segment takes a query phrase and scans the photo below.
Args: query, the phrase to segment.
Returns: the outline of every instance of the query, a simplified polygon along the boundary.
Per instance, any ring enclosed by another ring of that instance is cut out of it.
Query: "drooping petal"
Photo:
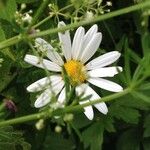
[[[84,107],[84,113],[89,120],[92,120],[94,118],[94,114],[92,106],[88,106]],[[75,90],[76,90],[76,94],[79,96],[83,94],[85,91],[87,87],[87,85],[86,84],[82,84],[82,85],[77,86]],[[80,101],[79,104],[84,104],[90,101],[88,100],[84,100],[86,101]],[[85,95],[82,96],[87,97]]]
[[[66,94],[66,93],[65,89],[66,91],[65,87],[64,87],[58,97],[58,102],[62,104],[65,102]]]
[[[112,77],[117,74],[123,70],[122,67],[118,66],[114,67],[107,67],[96,69],[89,71],[88,70],[88,75],[91,77]]]
[[[90,101],[97,100],[95,99],[100,99],[100,97],[92,88],[88,86],[85,93],[87,93],[87,97],[89,95],[91,95]],[[101,113],[106,114],[108,113],[108,109],[105,103],[103,102],[99,102],[101,103],[94,104],[94,105]]]
[[[49,59],[53,62],[54,62],[59,65],[62,66],[64,63],[61,57],[54,49],[49,43],[44,40],[40,38],[36,38],[35,41],[35,45],[39,51],[40,50],[42,52],[44,52]]]
[[[88,81],[89,82],[94,85],[100,88],[113,92],[121,92],[123,89],[120,85],[111,81],[105,80],[107,79],[97,78],[89,78]]]
[[[69,31],[67,30],[68,31],[63,32],[65,33],[61,32],[58,33],[59,39],[60,40],[63,53],[66,59],[66,60],[70,60],[71,58],[71,40]],[[60,23],[59,21],[58,27],[61,27],[66,26],[64,22],[62,20]]]
[[[37,67],[49,70],[50,71],[60,72],[61,71],[61,67],[57,64],[48,60],[44,59],[40,59],[39,57],[32,55],[27,54],[27,56],[26,54],[24,60],[28,63]]]
[[[119,58],[121,54],[117,51],[111,51],[113,52],[109,52],[96,58],[89,62],[86,66],[87,70],[91,70],[96,69],[107,66],[113,63]]]
[[[46,105],[50,102],[51,98],[51,96],[52,94],[50,89],[48,89],[44,91],[37,99],[34,104],[35,107],[38,108],[42,107]]]
[[[94,114],[92,106],[88,106],[84,107],[84,113],[89,120],[93,120],[94,116]],[[84,101],[79,102],[80,105],[81,103],[81,105],[86,103],[90,101],[88,100]]]
[[[88,44],[87,42],[87,45],[83,51],[81,56],[80,57],[81,62],[85,63],[86,62],[94,55],[99,46],[102,39],[102,34],[100,33],[96,33],[89,42]]]
[[[37,99],[34,104],[35,107],[38,108],[42,107],[48,104],[51,100],[51,98],[53,94],[57,95],[62,89],[64,85],[64,83],[65,82],[61,81],[59,83],[50,88],[45,90]]]
[[[90,41],[95,34],[98,30],[98,26],[96,24],[92,26],[87,32],[84,37],[84,39],[82,49],[84,49]]]
[[[33,83],[29,86],[27,87],[27,91],[32,92],[37,92],[47,88],[48,86],[50,86],[48,87],[53,86],[58,83],[62,80],[62,77],[59,75],[51,75],[53,76],[43,78]]]
[[[84,38],[85,31],[83,27],[79,27],[76,32],[73,40],[72,49],[72,57],[73,59],[77,59],[80,55],[82,51],[82,46]]]

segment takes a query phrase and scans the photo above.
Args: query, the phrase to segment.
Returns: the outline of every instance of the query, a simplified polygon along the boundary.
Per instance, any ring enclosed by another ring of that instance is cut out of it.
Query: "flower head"
[[[105,77],[112,77],[122,71],[122,67],[117,66],[109,67],[108,66],[116,61],[120,56],[120,52],[116,51],[109,52],[94,59],[90,61],[90,58],[94,55],[100,44],[102,39],[102,34],[98,31],[98,27],[95,23],[85,34],[85,30],[83,27],[79,27],[76,32],[72,43],[71,40],[69,31],[62,32],[58,33],[59,38],[61,45],[62,51],[65,58],[65,62],[61,57],[54,49],[52,46],[42,39],[38,38],[35,40],[36,46],[40,51],[44,52],[49,60],[45,59],[39,59],[38,57],[31,55],[26,55],[24,60],[29,63],[37,67],[49,70],[56,73],[56,75],[52,75],[41,79],[28,86],[27,89],[30,92],[35,92],[43,90],[45,91],[39,96],[35,102],[34,106],[37,108],[42,107],[46,105],[51,101],[52,93],[58,95],[58,99],[57,103],[64,105],[65,103],[66,94],[65,89],[65,83],[63,79],[63,68],[64,68],[70,80],[71,85],[75,86],[75,90],[77,95],[83,94],[83,98],[90,95],[89,100],[82,101],[78,102],[81,104],[89,102],[101,97],[90,87],[88,83],[92,84],[100,88],[110,91],[114,92],[118,92],[122,91],[122,87],[116,83],[102,78]],[[88,119],[92,120],[94,116],[93,110],[92,106],[88,106],[84,108],[84,112]],[[94,105],[98,110],[104,114],[107,114],[108,110],[106,104],[103,102]],[[65,26],[64,22],[59,22],[58,27]]]

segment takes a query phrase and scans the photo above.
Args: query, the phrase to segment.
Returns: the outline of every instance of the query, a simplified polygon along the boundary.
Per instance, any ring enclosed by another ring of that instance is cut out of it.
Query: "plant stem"
[[[107,96],[103,98],[92,101],[89,102],[81,105],[71,106],[69,106],[63,109],[59,109],[54,111],[54,112],[49,111],[51,110],[46,110],[46,111],[34,114],[21,117],[0,122],[0,126],[4,126],[9,125],[21,123],[33,120],[35,120],[43,118],[48,118],[52,116],[61,115],[65,114],[66,113],[70,113],[83,109],[83,107],[84,107],[95,104],[102,102],[105,102],[113,100],[123,96],[131,92],[131,90],[132,89],[128,88],[123,91],[119,93],[117,93]]]
[[[41,118],[45,117],[46,112],[45,114],[45,112],[41,112],[39,113],[30,115],[17,118],[4,121],[2,121],[0,122],[0,126],[3,126],[8,125],[21,123],[34,120],[37,120]]]
[[[29,31],[32,26],[33,25],[34,25],[37,20],[46,6],[48,5],[49,0],[43,0],[43,1],[39,8],[34,16],[32,21],[30,25],[28,27]]]
[[[89,20],[79,22],[68,25],[64,27],[58,28],[56,26],[56,28],[43,31],[40,32],[35,34],[30,35],[26,38],[34,38],[47,35],[50,34],[56,33],[59,32],[64,32],[66,30],[78,27],[80,26],[89,24],[94,23],[100,21],[101,21],[114,17],[129,13],[143,8],[150,7],[150,1],[147,1],[131,6],[118,10],[102,15]],[[5,41],[0,43],[0,49],[2,49],[6,47],[10,46],[19,42],[24,39],[23,38],[23,37],[16,36],[14,39],[14,37]],[[36,20],[32,22],[35,22],[40,13],[37,13],[36,17],[34,18],[37,18],[33,20]],[[41,12],[41,11],[42,10],[38,11]],[[33,26],[33,23],[32,24]]]
[[[49,16],[47,17],[32,27],[34,28],[34,29],[38,27],[42,24],[49,20],[49,19],[53,17],[51,16]]]
[[[150,8],[150,1],[148,1],[138,4],[128,7],[118,10],[112,12],[99,16],[96,17],[92,19],[87,20],[74,23],[61,28],[56,28],[43,31],[42,31],[38,33],[36,33],[32,35],[30,35],[30,38],[34,38],[36,37],[43,36],[54,33],[60,32],[64,32],[66,30],[74,28],[85,25],[93,23],[100,21],[101,21],[114,17],[124,14],[132,12],[138,10],[142,8],[148,7],[149,6]]]

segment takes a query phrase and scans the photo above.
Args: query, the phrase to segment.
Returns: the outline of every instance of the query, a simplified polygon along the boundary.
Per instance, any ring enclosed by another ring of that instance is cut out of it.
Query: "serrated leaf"
[[[79,113],[74,115],[73,123],[76,128],[80,129],[87,126],[91,124],[91,122],[87,119],[83,113]]]
[[[64,136],[61,134],[57,134],[53,132],[48,130],[48,135],[46,137],[46,141],[45,139],[43,150],[60,150],[58,149],[64,150],[68,150],[73,149],[74,146],[72,140],[69,138],[62,137]]]
[[[22,132],[14,131],[13,127],[9,126],[5,126],[7,127],[1,127],[0,130],[0,150],[5,150],[3,149],[7,150],[11,149],[12,150],[17,150],[17,146],[21,146],[20,149],[21,147],[25,150],[30,150],[31,146],[26,142],[24,140]]]
[[[95,122],[97,123],[93,123],[89,128],[85,129],[82,133],[83,140],[85,149],[89,147],[90,147],[90,150],[100,150],[102,149],[103,137],[104,127],[102,123],[100,122]]]
[[[102,120],[102,122],[101,121],[100,119],[101,124],[102,123],[104,124],[105,131],[106,130],[109,132],[115,132],[115,129],[113,124],[114,122],[113,118],[110,116],[108,115],[103,117],[105,118]]]
[[[134,91],[133,90],[132,95],[138,99],[143,100],[145,102],[150,103],[150,99],[149,96],[147,96],[141,92],[138,92]]]
[[[128,123],[137,124],[139,120],[140,115],[138,110],[131,108],[122,106],[115,104],[113,105],[111,105],[110,110],[111,115],[118,119],[121,119]]]

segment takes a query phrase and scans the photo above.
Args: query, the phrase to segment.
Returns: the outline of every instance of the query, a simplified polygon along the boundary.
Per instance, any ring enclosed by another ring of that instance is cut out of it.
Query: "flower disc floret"
[[[84,65],[80,62],[75,60],[71,60],[67,62],[64,64],[64,66],[65,70],[70,79],[71,83],[71,84],[76,85],[80,85],[78,84],[84,83],[87,77],[86,72]]]

